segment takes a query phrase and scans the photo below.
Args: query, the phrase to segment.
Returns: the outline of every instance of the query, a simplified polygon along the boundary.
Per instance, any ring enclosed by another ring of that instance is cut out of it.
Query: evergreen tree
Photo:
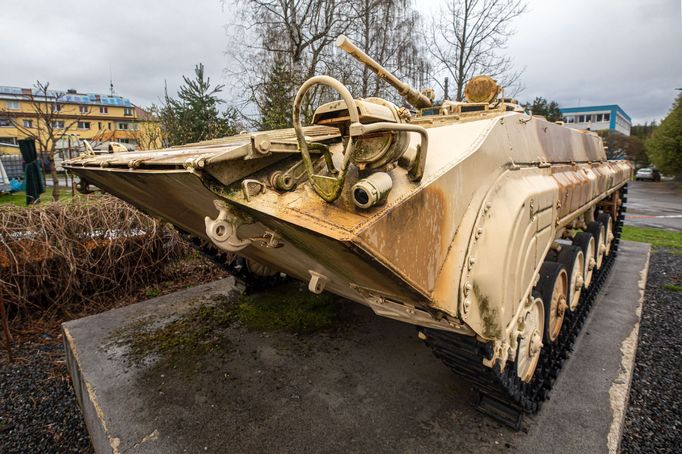
[[[217,97],[225,85],[218,85],[211,87],[210,78],[204,76],[204,66],[200,63],[195,68],[195,78],[193,79],[183,76],[184,84],[178,91],[178,99],[170,97],[166,91],[164,104],[161,109],[159,117],[168,145],[176,145],[195,142],[236,134],[236,112],[231,108],[221,112],[219,106],[225,102]]]
[[[674,102],[671,111],[661,123],[653,132],[650,138],[646,141],[647,153],[651,160],[661,172],[672,175],[682,176],[682,93]]]
[[[276,53],[274,59],[273,64],[265,81],[262,92],[258,99],[258,107],[260,115],[259,129],[267,130],[274,129],[287,128],[292,126],[292,107],[294,95],[294,87],[293,78],[286,61],[286,57],[280,53]]]
[[[536,97],[532,103],[527,103],[523,104],[524,109],[535,115],[539,115],[545,117],[549,121],[553,122],[562,120],[562,115],[560,111],[559,104],[555,101],[548,102],[544,97]]]
[[[639,125],[632,125],[630,134],[633,136],[638,137],[643,140],[648,139],[651,135],[658,125],[655,120],[650,123],[646,123]]]

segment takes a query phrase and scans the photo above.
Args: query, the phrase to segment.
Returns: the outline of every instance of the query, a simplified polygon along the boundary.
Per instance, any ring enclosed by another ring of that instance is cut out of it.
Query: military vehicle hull
[[[402,84],[343,38],[338,44],[400,90],[417,109],[415,115],[382,99],[353,99],[347,89],[332,77],[316,76],[303,83],[293,104],[294,129],[258,132],[156,151],[79,157],[64,165],[81,177],[81,190],[93,184],[174,225],[219,260],[240,255],[253,273],[267,276],[279,271],[307,283],[311,292],[329,291],[372,308],[376,314],[420,326],[420,337],[454,370],[477,384],[488,412],[516,426],[519,413],[536,411],[543,399],[616,252],[625,186],[634,169],[628,161],[607,161],[601,139],[593,132],[574,130],[525,113],[517,104],[496,97],[500,92],[492,78],[480,78],[465,91],[481,102],[446,102],[434,107],[426,96]],[[342,99],[318,107],[308,128],[301,125],[301,100],[314,85],[326,85],[338,91]]]
[[[440,125],[423,122],[429,135],[430,147],[423,178],[418,185],[409,181],[400,167],[390,171],[394,186],[385,204],[371,210],[357,211],[345,194],[335,205],[324,202],[306,186],[284,193],[268,190],[247,200],[240,184],[245,172],[236,172],[227,185],[215,179],[211,160],[233,150],[234,143],[213,142],[210,150],[201,145],[151,152],[114,154],[72,161],[67,167],[89,182],[177,226],[181,230],[208,240],[204,217],[216,218],[219,212],[213,201],[220,200],[252,219],[238,224],[238,238],[263,238],[267,231],[275,234],[280,247],[269,247],[262,241],[252,241],[238,253],[301,280],[310,281],[312,271],[325,277],[325,289],[374,308],[378,314],[421,325],[479,335],[487,340],[499,337],[533,286],[533,278],[554,240],[581,215],[611,197],[631,177],[631,166],[626,161],[606,161],[600,139],[594,133],[582,132],[517,113],[506,113],[498,116]],[[285,168],[291,157],[274,156],[275,163],[246,175],[255,180],[266,180],[275,168]],[[494,318],[485,311],[480,299],[491,297],[502,304]],[[220,161],[214,166],[253,166],[241,157],[236,160]],[[471,291],[469,310],[464,308],[466,281],[479,292]],[[203,170],[184,166],[196,158],[206,160]],[[447,321],[436,322],[432,308],[453,317]]]

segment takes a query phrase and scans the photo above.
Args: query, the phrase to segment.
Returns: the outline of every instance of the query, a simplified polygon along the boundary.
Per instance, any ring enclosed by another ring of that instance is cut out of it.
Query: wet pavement
[[[682,182],[672,181],[653,182],[643,181],[634,181],[629,183],[628,190],[627,210],[625,224],[640,227],[650,227],[678,231],[682,231]]]

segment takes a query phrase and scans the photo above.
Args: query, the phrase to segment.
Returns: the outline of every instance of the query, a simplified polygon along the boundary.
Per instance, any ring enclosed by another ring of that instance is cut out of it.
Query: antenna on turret
[[[114,85],[113,83],[112,68],[110,64],[110,95],[113,96],[115,95]]]

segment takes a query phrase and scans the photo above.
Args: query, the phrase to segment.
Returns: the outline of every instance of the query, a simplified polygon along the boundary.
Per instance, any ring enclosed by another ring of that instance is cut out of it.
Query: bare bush
[[[188,254],[189,250],[177,233],[116,198],[107,195],[70,203],[51,203],[41,206],[24,208],[7,205],[0,207],[0,296],[14,316],[23,319],[48,318],[56,316],[63,317],[84,312],[86,308],[92,313],[93,306],[111,306],[111,301],[128,295],[144,285],[158,280],[165,266]]]

